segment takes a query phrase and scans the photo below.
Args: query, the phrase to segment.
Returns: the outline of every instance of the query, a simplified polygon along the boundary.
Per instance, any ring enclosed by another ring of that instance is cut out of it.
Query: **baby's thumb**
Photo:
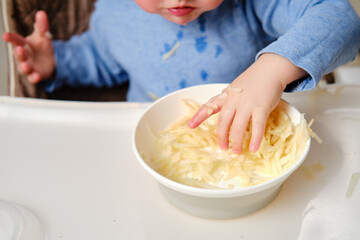
[[[36,14],[35,18],[34,31],[41,36],[41,37],[46,36],[50,34],[49,31],[49,23],[47,15],[44,11],[38,11]]]

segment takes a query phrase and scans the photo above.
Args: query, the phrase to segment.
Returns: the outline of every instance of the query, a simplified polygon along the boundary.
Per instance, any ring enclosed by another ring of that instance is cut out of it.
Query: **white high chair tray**
[[[0,97],[0,198],[24,207],[32,212],[40,221],[49,239],[79,239],[94,240],[105,239],[147,240],[236,239],[318,239],[360,239],[360,181],[350,195],[349,188],[350,179],[353,174],[360,171],[360,85],[334,85],[318,90],[284,95],[284,99],[306,114],[306,120],[315,119],[312,129],[323,139],[322,145],[313,140],[309,154],[302,167],[295,172],[284,185],[278,197],[264,209],[244,217],[227,220],[214,220],[195,217],[181,211],[169,203],[161,193],[157,183],[138,163],[132,151],[131,136],[137,120],[149,104],[127,103],[96,103],[37,100],[4,97]]]

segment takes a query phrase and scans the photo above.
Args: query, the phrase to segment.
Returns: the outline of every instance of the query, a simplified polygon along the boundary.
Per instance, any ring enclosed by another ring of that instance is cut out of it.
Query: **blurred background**
[[[87,29],[89,19],[94,8],[94,2],[97,0],[79,0],[75,1],[67,0],[0,0],[0,35],[6,31],[16,32],[25,36],[33,31],[33,22],[36,11],[42,9],[48,13],[50,21],[50,31],[55,39],[68,39],[74,34],[79,34]],[[58,90],[51,94],[46,94],[44,90],[38,86],[34,86],[28,83],[25,77],[17,73],[16,68],[16,64],[11,54],[11,50],[1,39],[0,44],[0,96],[5,95],[21,97],[27,97],[51,99],[76,100],[83,101],[124,101],[126,98],[127,84],[111,89],[107,88],[99,89],[90,87],[73,89],[66,87]],[[360,84],[360,58],[358,53],[358,57],[352,62],[335,70],[332,74],[325,76],[326,82],[347,83],[355,83]],[[359,15],[360,15],[360,0],[349,0]],[[66,24],[63,23],[66,18]]]

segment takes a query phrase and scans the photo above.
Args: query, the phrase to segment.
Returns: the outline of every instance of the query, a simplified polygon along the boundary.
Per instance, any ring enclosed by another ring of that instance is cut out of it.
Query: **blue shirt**
[[[360,19],[347,0],[226,0],[217,8],[201,15],[198,19],[183,26],[170,22],[158,15],[145,12],[133,0],[99,0],[90,22],[90,29],[81,35],[72,37],[69,41],[54,41],[56,65],[56,79],[47,83],[47,90],[51,91],[64,85],[74,86],[87,85],[99,87],[109,87],[129,81],[128,101],[150,101],[153,95],[160,97],[179,89],[190,86],[209,83],[230,83],[254,62],[259,55],[266,52],[282,55],[307,72],[309,76],[294,82],[287,87],[288,91],[306,90],[315,87],[323,74],[331,72],[337,67],[355,58],[360,46]]]

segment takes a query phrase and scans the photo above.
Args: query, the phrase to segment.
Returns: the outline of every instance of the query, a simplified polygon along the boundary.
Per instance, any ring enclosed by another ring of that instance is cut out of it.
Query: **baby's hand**
[[[285,58],[275,54],[267,53],[260,56],[258,60],[243,73],[232,82],[231,85],[220,94],[214,97],[201,107],[188,123],[189,128],[195,128],[210,116],[215,113],[220,112],[217,129],[218,140],[220,148],[224,150],[228,149],[230,139],[232,146],[233,153],[241,153],[243,149],[243,141],[245,132],[250,120],[252,123],[252,134],[249,147],[250,151],[254,152],[258,150],[264,133],[268,116],[277,105],[281,99],[282,93],[288,83],[305,76],[306,72],[293,64]]]
[[[18,62],[18,68],[20,72],[28,76],[28,81],[34,84],[39,82],[43,79],[51,77],[53,73],[55,68],[55,64],[54,53],[52,44],[51,40],[51,36],[49,32],[49,24],[47,16],[44,11],[37,11],[35,19],[34,30],[32,34],[26,37],[24,37],[14,33],[4,33],[2,37],[7,42],[11,43],[14,47],[14,55]]]

